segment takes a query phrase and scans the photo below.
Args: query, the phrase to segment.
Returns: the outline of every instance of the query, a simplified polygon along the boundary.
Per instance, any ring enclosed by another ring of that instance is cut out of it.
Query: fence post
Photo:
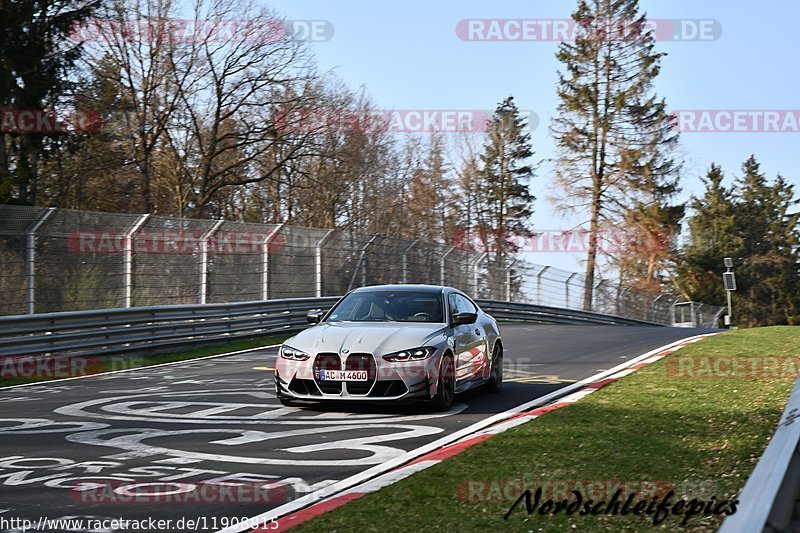
[[[599,305],[600,290],[603,286],[606,281],[605,279],[600,279],[595,285],[593,290],[593,294],[594,308],[598,310],[601,309]]]
[[[348,293],[352,289],[355,284],[355,280],[359,270],[361,268],[361,286],[366,286],[366,267],[364,266],[366,261],[366,254],[369,247],[381,234],[375,233],[362,248],[360,252],[359,258],[355,266],[348,289]]]
[[[366,286],[366,278],[367,274],[366,270],[368,261],[367,251],[369,247],[380,235],[378,232],[371,237],[362,250],[361,255],[361,287]]]
[[[621,309],[620,314],[622,316],[628,316],[627,294],[631,289],[631,287],[627,286],[622,289],[620,296]]]
[[[518,261],[515,258],[508,266],[505,273],[506,277],[505,284],[506,282],[505,291],[506,301],[509,302],[511,301],[511,273],[513,265]]]
[[[659,300],[664,296],[663,292],[662,294],[660,294],[652,301],[651,306],[651,319],[654,323],[656,320],[656,305]]]
[[[322,297],[323,281],[323,275],[322,271],[323,267],[322,262],[322,247],[325,241],[336,231],[332,229],[326,232],[321,239],[318,240],[315,246],[315,293],[316,297]]]
[[[485,259],[489,253],[485,252],[472,262],[473,285],[473,298],[479,298],[479,266]]]
[[[455,249],[455,246],[450,246],[442,255],[440,259],[440,284],[445,286],[446,273],[445,260],[448,255]]]
[[[413,240],[404,250],[402,253],[402,283],[408,283],[407,272],[407,255],[410,250],[418,243],[418,240]]]
[[[565,282],[565,308],[571,308],[570,305],[570,284],[572,279],[576,276],[577,276],[577,273],[572,273],[567,279]]]
[[[210,229],[205,232],[201,238],[201,248],[200,281],[199,304],[205,304],[207,299],[207,288],[208,266],[208,242],[210,238],[217,230],[223,224],[224,220],[217,220]]]
[[[714,328],[718,328],[719,326],[719,320],[722,315],[727,311],[724,307],[720,307],[716,313],[714,315],[710,323],[709,327]],[[673,313],[674,311],[674,303],[673,305]],[[674,319],[673,322],[674,324]]]
[[[36,238],[35,233],[44,222],[55,212],[56,208],[47,208],[35,221],[32,226],[28,229],[26,237],[26,259],[27,281],[27,302],[28,314],[35,314],[35,281],[36,271],[35,267],[36,245]]]
[[[278,235],[285,223],[280,223],[266,236],[262,244],[262,300],[269,300],[269,247],[274,237]]]
[[[541,284],[542,276],[549,270],[550,266],[544,266],[537,274],[537,304],[542,305],[542,286]]]
[[[132,304],[132,275],[133,253],[133,236],[149,218],[151,214],[142,214],[125,234],[123,268],[124,302],[124,307],[130,308]]]

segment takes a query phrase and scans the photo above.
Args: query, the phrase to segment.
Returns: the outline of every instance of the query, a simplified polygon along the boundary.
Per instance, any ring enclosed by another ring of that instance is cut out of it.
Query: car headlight
[[[286,345],[282,345],[280,350],[280,354],[282,358],[291,360],[304,361],[309,359],[310,355],[306,353]]]
[[[421,347],[408,350],[405,350],[389,354],[383,356],[383,359],[390,362],[399,362],[423,360],[429,357],[435,353],[436,349],[435,347]]]

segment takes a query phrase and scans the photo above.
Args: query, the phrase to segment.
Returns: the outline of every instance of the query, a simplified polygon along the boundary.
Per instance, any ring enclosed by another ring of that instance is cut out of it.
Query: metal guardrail
[[[305,315],[309,310],[330,308],[340,297],[322,297],[273,300],[222,304],[160,306],[52,313],[0,317],[0,356],[24,356],[48,354],[93,354],[108,355],[141,351],[152,351],[174,347],[226,341],[300,331],[308,326]],[[626,318],[574,310],[535,305],[488,300],[477,300],[483,309],[499,320],[577,324],[595,323],[599,324],[660,325]]]
[[[800,436],[800,379],[795,385],[774,435],[739,495],[739,504],[737,512],[726,519],[718,533],[744,533],[798,531],[796,512],[800,490],[800,455],[798,449]]]
[[[480,299],[476,301],[482,309],[498,320],[554,323],[569,324],[604,324],[664,326],[664,324],[584,311],[529,304]]]
[[[334,305],[338,297],[306,298],[220,304],[162,306],[54,313],[0,317],[0,355],[5,356],[34,355],[62,353],[110,355],[138,351],[150,351],[171,347],[227,341],[299,331],[307,326],[305,315],[309,310]]]

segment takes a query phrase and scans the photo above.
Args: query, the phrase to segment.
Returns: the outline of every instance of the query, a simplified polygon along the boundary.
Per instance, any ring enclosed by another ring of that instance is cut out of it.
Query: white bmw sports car
[[[286,406],[294,400],[359,400],[380,401],[417,400],[430,401],[437,410],[449,410],[456,394],[483,385],[490,391],[498,392],[502,384],[503,346],[496,321],[481,310],[473,300],[454,288],[424,285],[386,285],[360,288],[349,292],[327,312],[312,311],[306,316],[314,326],[289,339],[281,346],[275,367],[276,395]]]

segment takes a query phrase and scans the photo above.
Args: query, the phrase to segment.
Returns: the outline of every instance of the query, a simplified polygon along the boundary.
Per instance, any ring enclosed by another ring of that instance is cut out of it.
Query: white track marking
[[[223,357],[251,352],[266,349],[279,347],[281,344],[274,344],[260,347],[218,354],[196,358],[144,366],[134,368],[117,370],[95,374],[56,379],[23,384],[0,387],[0,393],[6,390],[34,386],[47,386],[52,383],[96,377],[103,377],[115,374],[123,373],[181,364],[188,364],[193,362]],[[103,357],[101,356],[90,356],[93,357]]]
[[[703,334],[683,338],[645,353],[608,370],[589,377],[548,394],[487,418],[463,429],[445,436],[435,441],[381,464],[292,501],[266,512],[253,517],[239,525],[221,529],[216,533],[240,533],[253,529],[247,525],[258,521],[277,519],[343,492],[412,461],[425,454],[446,446],[524,411],[549,403],[554,400],[567,395],[591,383],[598,381],[636,364],[654,355],[682,344],[696,341],[713,334]]]

